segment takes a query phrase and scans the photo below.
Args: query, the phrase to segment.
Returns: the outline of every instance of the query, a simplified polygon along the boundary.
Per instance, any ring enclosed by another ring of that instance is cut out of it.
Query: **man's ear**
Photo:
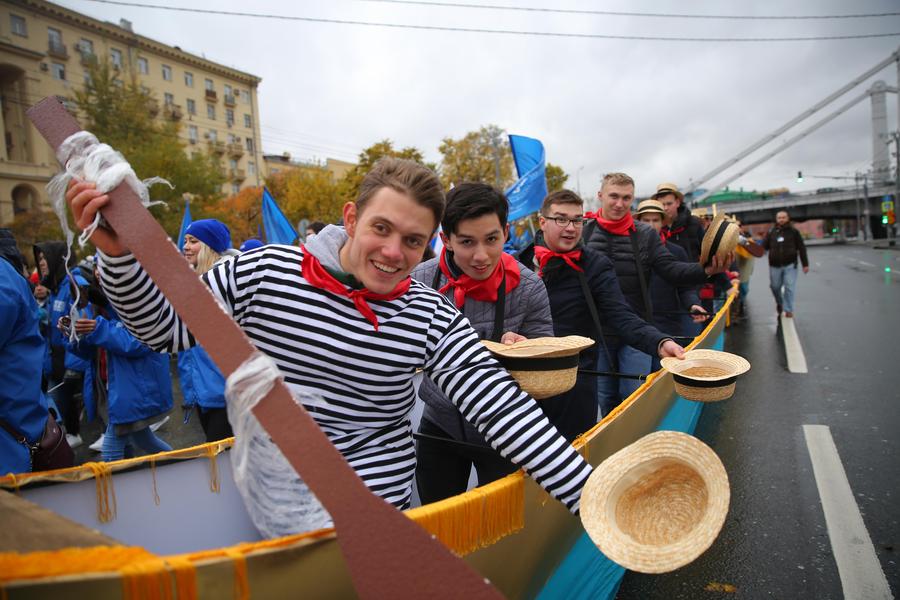
[[[357,217],[358,217],[356,204],[353,202],[346,202],[343,208],[343,215],[344,227],[349,237],[354,237],[357,223]]]
[[[504,240],[505,242],[509,240],[509,233],[510,227],[509,223],[506,223],[504,227]]]
[[[449,248],[450,240],[449,236],[443,231],[440,231],[439,234],[442,243],[445,247]]]

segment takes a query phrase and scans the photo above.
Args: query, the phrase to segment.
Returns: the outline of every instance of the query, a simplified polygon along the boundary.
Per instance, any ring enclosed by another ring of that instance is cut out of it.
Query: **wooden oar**
[[[392,599],[413,597],[498,599],[503,597],[483,577],[406,516],[370,491],[305,410],[295,402],[281,379],[253,409],[253,413],[292,466],[315,494],[333,518],[338,540],[357,593],[363,598]],[[101,213],[166,297],[180,317],[226,377],[251,356],[256,349],[234,321],[225,314],[212,295],[126,183],[109,192],[110,201]],[[56,98],[48,97],[33,107],[26,114],[55,151],[67,137],[82,129]]]

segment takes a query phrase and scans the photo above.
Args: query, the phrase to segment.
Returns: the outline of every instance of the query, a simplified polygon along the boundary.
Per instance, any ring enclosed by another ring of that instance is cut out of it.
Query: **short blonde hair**
[[[221,257],[221,255],[213,250],[206,244],[200,241],[200,249],[197,255],[197,262],[194,269],[200,276],[210,270]]]
[[[614,185],[635,187],[635,181],[628,175],[621,172],[612,172],[604,175],[602,180],[601,189],[605,188],[607,184]]]

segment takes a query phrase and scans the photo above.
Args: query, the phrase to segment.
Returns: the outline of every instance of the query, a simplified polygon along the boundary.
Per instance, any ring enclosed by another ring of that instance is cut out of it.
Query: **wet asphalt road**
[[[695,433],[718,453],[728,471],[732,490],[731,505],[725,526],[713,546],[694,563],[670,574],[651,576],[627,572],[618,599],[677,598],[843,598],[843,592],[802,428],[804,424],[828,425],[865,524],[894,597],[900,596],[900,571],[897,545],[900,539],[900,339],[900,251],[878,250],[864,245],[810,246],[811,272],[799,278],[794,320],[809,367],[809,374],[789,374],[768,282],[768,264],[758,260],[751,284],[747,317],[730,329],[725,349],[747,357],[753,369],[739,380],[736,396],[726,402],[706,406]],[[718,583],[735,587],[724,592]]]

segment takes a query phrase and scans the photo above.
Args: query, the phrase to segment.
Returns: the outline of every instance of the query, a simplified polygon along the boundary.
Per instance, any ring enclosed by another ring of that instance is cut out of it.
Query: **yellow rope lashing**
[[[232,548],[227,548],[224,553],[233,561],[234,569],[234,580],[235,586],[234,591],[236,600],[248,600],[250,596],[249,591],[249,584],[247,572],[247,568],[245,555],[239,550]]]
[[[156,476],[156,462],[155,458],[151,458],[150,463],[152,479],[153,492],[155,505],[160,506],[160,498],[158,492]]]
[[[124,566],[120,570],[122,580],[124,600],[173,600],[172,579],[162,559],[155,556],[144,560],[136,561]]]
[[[184,556],[170,556],[165,559],[168,567],[174,573],[175,579],[176,598],[179,600],[197,600],[197,588],[196,567],[190,559]]]
[[[16,494],[20,494],[20,485],[16,474],[10,472],[5,476],[10,479],[14,488]]]
[[[205,452],[210,462],[210,492],[219,493],[220,489],[220,485],[218,475],[217,456],[218,450],[218,446],[214,445],[208,445],[205,450]]]
[[[110,521],[116,517],[117,506],[111,468],[106,463],[88,462],[83,464],[93,472],[96,485],[97,503],[97,515],[98,519],[102,524]]]
[[[60,550],[23,553],[10,552],[0,553],[0,583],[18,580],[41,579],[48,577],[76,574],[118,571],[130,564],[156,558],[153,554],[141,547],[125,546],[96,546],[85,548],[68,548]]]

